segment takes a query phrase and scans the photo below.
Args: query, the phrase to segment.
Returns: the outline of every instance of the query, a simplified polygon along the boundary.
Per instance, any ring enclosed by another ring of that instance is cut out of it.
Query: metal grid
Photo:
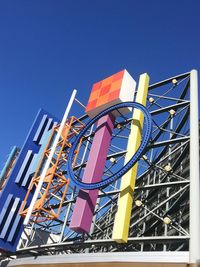
[[[105,188],[99,190],[99,197],[97,202],[90,234],[78,234],[72,231],[68,227],[78,191],[74,185],[70,183],[69,188],[62,206],[61,216],[53,221],[29,224],[25,230],[26,237],[21,242],[15,255],[44,255],[95,252],[154,251],[189,251],[189,242],[194,242],[195,237],[190,235],[190,229],[194,219],[194,214],[191,214],[191,205],[195,205],[189,199],[189,191],[191,195],[190,166],[190,97],[192,72],[173,77],[149,86],[147,107],[152,116],[153,124],[153,131],[152,138],[143,157],[139,161],[139,165],[135,191],[128,242],[124,244],[118,244],[111,239],[118,198],[120,181],[116,181]],[[112,142],[108,156],[104,174],[105,177],[112,175],[123,162],[128,134],[130,129],[131,117],[120,116],[116,123]],[[77,163],[74,169],[80,178],[87,161],[87,156],[95,130],[95,125],[89,131],[82,143],[82,148],[77,158]],[[87,125],[87,115],[78,119]],[[42,233],[47,233],[46,242],[42,237]],[[63,174],[67,175],[67,171],[63,169]],[[200,228],[196,228],[198,237]],[[194,258],[198,256],[194,252]]]

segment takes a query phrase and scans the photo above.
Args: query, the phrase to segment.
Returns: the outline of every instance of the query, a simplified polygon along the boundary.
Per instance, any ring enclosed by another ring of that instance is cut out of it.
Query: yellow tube
[[[120,195],[118,201],[118,209],[115,218],[112,239],[119,243],[126,243],[128,238],[128,234],[129,230],[131,213],[133,200],[133,194],[135,186],[135,182],[137,173],[138,163],[137,163],[122,177],[120,191]],[[133,155],[137,150],[141,142],[143,122],[144,117],[142,112],[138,110],[134,110],[132,124],[127,146],[127,151],[125,159],[125,164],[130,160]],[[137,102],[146,106],[147,92],[148,94],[149,77],[147,73],[145,73],[140,75],[138,89],[136,97],[136,102]]]

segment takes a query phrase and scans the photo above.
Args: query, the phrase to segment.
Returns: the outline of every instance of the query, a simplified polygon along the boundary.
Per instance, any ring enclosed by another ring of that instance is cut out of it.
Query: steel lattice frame
[[[77,119],[73,116],[66,121],[65,125],[58,142],[52,159],[49,167],[46,173],[45,178],[42,185],[39,196],[34,206],[31,216],[30,220],[33,222],[37,222],[52,221],[59,218],[60,214],[68,187],[69,183],[69,179],[64,176],[62,171],[63,167],[66,163],[68,156],[69,150],[72,144],[74,138],[78,133],[84,125]],[[26,207],[26,202],[32,192],[36,189],[41,178],[41,173],[48,158],[52,148],[52,144],[59,129],[60,124],[54,126],[44,152],[30,185],[28,191],[21,207],[20,212],[21,216],[25,217],[28,212],[28,207]],[[77,151],[74,152],[75,155],[73,165],[74,165],[76,161]]]
[[[153,132],[151,141],[149,144],[146,152],[140,160],[134,195],[134,199],[129,236],[127,244],[118,244],[111,239],[113,226],[117,205],[120,181],[119,180],[99,191],[99,196],[91,229],[90,234],[78,234],[70,230],[68,227],[73,208],[73,204],[76,200],[78,190],[71,183],[64,202],[61,217],[55,220],[42,223],[33,224],[29,226],[25,230],[28,234],[28,239],[22,241],[20,246],[15,254],[32,255],[42,255],[62,253],[107,252],[132,251],[188,251],[190,238],[191,210],[190,205],[194,205],[189,201],[190,183],[190,97],[191,81],[192,71],[184,74],[173,77],[149,86],[147,107],[153,119]],[[123,159],[126,152],[123,148],[116,146],[117,142],[112,144],[107,159],[107,164],[104,175],[108,176],[115,172],[116,164],[123,164]],[[127,140],[128,130],[131,122],[130,118],[122,116],[115,125],[115,129],[113,139],[123,140]],[[94,130],[92,127],[86,136],[82,154],[78,155],[79,160],[75,168],[80,175],[85,166],[87,158],[87,152],[92,141]],[[43,232],[53,233],[52,241],[46,243],[42,241],[38,245],[38,237]],[[87,115],[78,119],[87,124]],[[67,176],[67,170],[63,173]]]

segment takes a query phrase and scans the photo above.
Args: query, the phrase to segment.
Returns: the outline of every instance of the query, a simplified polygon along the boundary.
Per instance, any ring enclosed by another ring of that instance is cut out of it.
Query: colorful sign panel
[[[127,71],[128,70],[123,70],[98,82],[93,85],[91,93],[86,108],[86,113],[92,118],[94,117],[102,111],[109,107],[115,105],[113,104],[117,104],[128,101],[133,101],[133,99],[135,91],[136,83],[135,81]],[[124,112],[128,112],[128,110],[124,110]]]
[[[138,163],[137,163],[126,173],[125,173],[121,180],[120,195],[118,201],[118,208],[115,219],[112,238],[119,243],[123,243],[127,242],[130,223],[131,211],[132,211],[133,195],[137,173]],[[125,164],[130,160],[132,156],[137,150],[141,142],[143,122],[144,118],[143,113],[139,110],[134,110],[132,124],[127,146],[127,151],[125,159]],[[136,102],[146,106],[147,95],[148,91],[149,77],[146,73],[141,75],[140,74],[140,78],[136,98]]]
[[[99,82],[94,84],[86,109],[86,113],[92,118],[96,116],[100,112],[113,105],[116,104],[128,101],[133,101],[136,83],[134,80],[126,70],[123,70]],[[86,167],[84,172],[82,181],[86,183],[92,183],[101,181],[105,165],[108,149],[109,148],[116,115],[115,113],[111,113],[98,120],[97,127],[89,155]],[[70,224],[70,228],[77,232],[82,232],[89,233],[90,230],[95,207],[98,195],[98,189],[93,190],[80,190],[75,205]],[[129,108],[123,110],[123,112],[128,112]]]
[[[41,155],[40,151],[43,147],[43,142],[47,139],[43,139],[43,136],[49,131],[51,131],[54,122],[54,118],[49,114],[43,110],[40,110],[32,126],[11,173],[7,180],[5,185],[0,194],[0,249],[7,251],[15,251],[23,230],[23,218],[19,215],[19,211],[23,200],[26,194],[33,172],[35,171],[34,166],[37,166],[38,159],[39,155]],[[29,199],[27,204],[29,204],[31,199]]]

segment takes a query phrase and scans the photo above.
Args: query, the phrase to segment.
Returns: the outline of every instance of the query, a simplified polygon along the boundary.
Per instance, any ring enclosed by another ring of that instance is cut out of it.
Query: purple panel
[[[110,114],[103,117],[99,120],[97,124],[97,129],[93,141],[87,163],[83,176],[83,181],[87,183],[95,182],[99,182],[102,178],[109,146],[112,135],[112,131],[114,126],[115,117],[111,114]],[[98,195],[98,189],[96,190],[80,190],[75,205],[73,212],[71,221],[70,226],[71,229],[77,232],[89,232],[91,225],[95,207]]]

